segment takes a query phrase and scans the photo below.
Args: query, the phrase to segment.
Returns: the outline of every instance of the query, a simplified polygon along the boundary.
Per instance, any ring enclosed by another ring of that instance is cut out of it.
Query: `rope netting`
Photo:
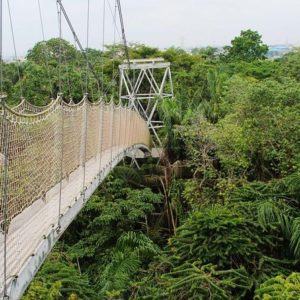
[[[150,140],[150,135],[145,122],[135,111],[121,105],[107,104],[103,102],[91,103],[86,96],[77,104],[64,102],[60,96],[45,107],[36,107],[23,100],[19,106],[12,108],[4,105],[0,112],[0,172],[1,176],[0,221],[2,230],[6,228],[7,238],[5,249],[0,249],[0,266],[6,266],[6,275],[0,267],[0,280],[5,277],[4,281],[0,283],[0,294],[4,289],[6,281],[18,274],[22,267],[51,229],[59,223],[59,218],[69,209],[71,205],[104,169],[112,166],[112,162],[134,144],[149,146]],[[8,253],[3,256],[3,250]]]
[[[52,105],[58,99],[51,99],[49,104],[44,106],[37,106],[32,104],[24,98],[22,98],[20,103],[12,108],[12,110],[19,114],[25,114],[38,113],[42,112]]]

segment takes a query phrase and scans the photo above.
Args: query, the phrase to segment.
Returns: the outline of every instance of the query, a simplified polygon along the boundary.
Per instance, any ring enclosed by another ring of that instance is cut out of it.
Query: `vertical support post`
[[[112,101],[111,106],[111,118],[110,139],[110,171],[112,170],[112,166],[113,152],[113,141],[114,133],[113,135],[114,131],[114,104]]]
[[[125,109],[125,124],[124,137],[123,141],[126,151],[128,146],[128,143],[127,145],[128,141],[127,133],[128,131],[128,104],[126,104]]]
[[[8,122],[6,113],[5,100],[6,96],[2,95],[1,94],[0,99],[2,112],[1,133],[1,148],[3,160],[3,171],[1,175],[3,179],[2,180],[1,191],[2,201],[1,205],[2,209],[2,218],[3,218],[1,226],[1,230],[3,233],[3,248],[4,246],[3,253],[3,278],[4,296],[5,300],[7,296],[7,282],[6,284],[7,276],[7,243],[8,225],[9,227],[8,220],[8,164],[9,160],[8,155],[8,129],[7,122]]]
[[[61,228],[61,221],[62,213],[61,209],[62,203],[62,197],[63,179],[63,170],[64,152],[64,110],[63,103],[62,94],[59,94],[59,99],[61,107],[61,136],[60,141],[61,139],[61,144],[60,171],[60,178],[59,197],[59,202],[58,221],[58,230],[62,229]]]
[[[86,187],[85,183],[86,179],[86,165],[87,147],[87,143],[88,125],[88,103],[87,99],[88,95],[87,92],[84,97],[84,106],[85,110],[84,119],[84,142],[83,161],[83,200],[84,202],[86,199]]]
[[[174,86],[173,85],[172,74],[170,66],[168,69],[169,77],[171,91],[172,96],[174,93]]]
[[[121,101],[122,101],[121,98],[122,100],[123,85],[124,76],[123,71],[124,73],[123,69],[120,69],[120,77],[119,92],[119,96]]]
[[[121,102],[120,104],[118,113],[119,117],[118,132],[118,146],[117,144],[118,152],[118,157],[120,156],[121,140],[122,124],[122,114],[123,108]]]
[[[99,112],[99,120],[100,122],[99,127],[100,125],[99,132],[99,182],[101,182],[102,166],[101,167],[102,161],[102,154],[103,136],[103,113],[104,109],[102,101],[101,104],[99,106],[100,111]]]

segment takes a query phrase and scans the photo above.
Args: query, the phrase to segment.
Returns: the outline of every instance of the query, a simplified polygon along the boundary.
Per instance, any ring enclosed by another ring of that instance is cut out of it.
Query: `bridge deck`
[[[32,205],[15,218],[14,218],[9,227],[9,232],[7,236],[7,278],[11,279],[18,275],[18,273],[25,265],[32,255],[36,255],[32,251],[32,249],[37,249],[41,242],[48,236],[49,232],[58,226],[59,204],[60,184],[58,184],[46,193],[46,199],[39,199]],[[126,146],[119,146],[108,150],[104,151],[99,155],[91,159],[86,163],[85,180],[85,184],[83,184],[84,176],[84,168],[81,166],[71,173],[69,177],[62,182],[61,213],[65,214],[81,195],[84,186],[87,186],[95,180],[100,170],[104,170],[109,168],[109,163],[121,154],[126,150]],[[0,249],[0,265],[3,265],[4,250],[2,246]],[[0,245],[4,245],[3,234],[0,237]],[[2,267],[0,269],[0,279],[4,276]],[[0,290],[3,290],[3,284],[0,280]]]

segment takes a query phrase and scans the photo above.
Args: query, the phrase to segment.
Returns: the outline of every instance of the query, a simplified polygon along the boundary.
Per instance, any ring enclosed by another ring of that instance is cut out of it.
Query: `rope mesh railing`
[[[64,214],[71,204],[96,177],[108,166],[112,167],[112,161],[132,145],[138,144],[149,146],[150,140],[150,135],[146,124],[137,112],[121,105],[116,106],[112,103],[106,104],[102,102],[92,104],[86,97],[78,104],[66,103],[59,97],[46,106],[36,109],[25,100],[16,108],[10,108],[4,105],[0,112],[1,129],[0,134],[0,185],[1,189],[0,210],[0,217],[1,229],[6,227],[2,225],[7,223],[6,257],[3,253],[4,249],[0,248],[0,295],[8,279],[16,276],[26,261],[33,253],[49,230],[58,224],[59,214]],[[3,177],[6,171],[7,181]],[[3,265],[7,268],[5,275]]]
[[[50,103],[48,105],[42,106],[37,106],[32,104],[24,98],[22,98],[20,103],[11,109],[17,113],[21,114],[25,114],[40,113],[42,112],[51,106],[58,99],[51,99]]]

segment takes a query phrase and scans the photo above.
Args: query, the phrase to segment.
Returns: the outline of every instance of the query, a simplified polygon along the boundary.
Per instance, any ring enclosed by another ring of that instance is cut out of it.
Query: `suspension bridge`
[[[87,93],[77,105],[72,101],[65,101],[61,92],[45,106],[35,106],[22,97],[19,105],[12,107],[7,105],[5,91],[1,90],[0,101],[0,261],[0,299],[17,300],[21,297],[57,241],[85,205],[94,192],[116,165],[126,157],[134,158],[138,150],[140,156],[151,153],[152,135],[160,143],[157,130],[164,125],[155,116],[158,102],[173,95],[170,65],[162,59],[130,60],[128,53],[120,2],[116,0],[116,6],[119,10],[120,21],[125,52],[127,58],[120,67],[120,99],[118,105],[112,100],[108,103],[103,96],[99,101],[91,101]],[[90,71],[94,76],[93,68],[78,38],[61,0],[57,0],[61,39],[61,18],[63,14],[87,63],[87,77]],[[114,25],[117,20],[114,14]],[[160,75],[154,74],[158,70]]]

